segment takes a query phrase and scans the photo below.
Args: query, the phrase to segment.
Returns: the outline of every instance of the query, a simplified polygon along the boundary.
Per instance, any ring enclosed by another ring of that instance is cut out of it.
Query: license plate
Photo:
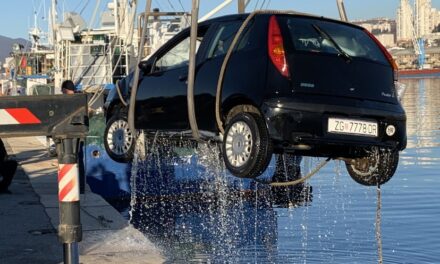
[[[328,118],[328,132],[333,133],[356,135],[376,137],[378,136],[378,126],[377,122],[368,121],[352,119],[332,118]]]

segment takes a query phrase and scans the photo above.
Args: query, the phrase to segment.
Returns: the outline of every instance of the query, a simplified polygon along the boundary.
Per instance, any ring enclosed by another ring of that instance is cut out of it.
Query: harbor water
[[[216,147],[198,147],[191,153],[183,153],[179,145],[180,155],[159,153],[153,144],[164,146],[161,142],[148,142],[150,149],[140,155],[147,159],[136,163],[132,167],[131,200],[115,204],[131,223],[161,248],[169,263],[379,263],[378,241],[376,237],[377,188],[361,186],[350,178],[342,162],[332,161],[305,184],[287,190],[275,191],[266,185],[234,178],[226,173]],[[407,114],[408,147],[401,153],[399,166],[395,176],[381,188],[380,231],[383,263],[440,263],[440,79],[412,79],[402,81],[407,87],[403,100],[403,104]],[[301,165],[303,175],[314,168],[321,160],[314,158],[303,158]],[[175,177],[181,180],[177,187]],[[193,146],[183,146],[189,149]]]

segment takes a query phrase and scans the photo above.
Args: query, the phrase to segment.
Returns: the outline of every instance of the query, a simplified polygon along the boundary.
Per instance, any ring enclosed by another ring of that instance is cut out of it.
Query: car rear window
[[[367,33],[358,28],[338,23],[311,18],[293,17],[280,17],[280,20],[286,29],[290,36],[290,40],[295,50],[298,51],[318,53],[339,54],[338,47],[335,46],[332,40],[348,55],[355,58],[362,58],[386,64],[389,64],[383,53],[373,40],[369,37]],[[326,33],[331,39],[325,37]]]

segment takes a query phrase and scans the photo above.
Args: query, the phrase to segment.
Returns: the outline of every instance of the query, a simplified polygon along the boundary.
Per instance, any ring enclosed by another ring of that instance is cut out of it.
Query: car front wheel
[[[130,130],[127,119],[127,113],[118,111],[107,121],[106,128],[104,134],[104,144],[107,154],[115,161],[123,163],[129,162],[133,159],[133,155],[135,146],[135,137],[134,133]]]
[[[352,179],[359,183],[363,185],[370,186],[380,185],[385,183],[390,180],[393,176],[397,168],[399,159],[399,152],[396,150],[374,148],[366,157],[359,158],[351,160],[350,162],[346,161],[346,167],[348,172]]]
[[[255,113],[241,112],[237,114],[227,123],[223,143],[223,156],[226,167],[234,176],[245,178],[254,178],[262,174],[269,164],[272,154],[272,145],[264,121],[261,116]]]

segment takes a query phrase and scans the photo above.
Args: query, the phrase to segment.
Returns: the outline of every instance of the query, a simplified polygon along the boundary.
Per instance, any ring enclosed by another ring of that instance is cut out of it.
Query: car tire
[[[374,186],[381,185],[389,181],[394,175],[398,165],[399,159],[399,152],[396,150],[382,149],[374,148],[368,156],[361,158],[354,159],[352,162],[346,162],[346,167],[348,172],[352,179],[362,185],[369,186]]]
[[[229,122],[227,123],[222,147],[223,147],[222,155],[227,169],[235,176],[243,178],[254,178],[262,174],[267,167],[271,159],[272,153],[272,144],[264,121],[261,116],[255,113],[241,112],[231,118]]]
[[[130,129],[128,125],[128,120],[126,111],[116,110],[107,122],[106,127],[104,133],[104,143],[105,149],[107,153],[113,160],[117,162],[124,163],[131,162],[133,158],[135,146],[135,135]]]

